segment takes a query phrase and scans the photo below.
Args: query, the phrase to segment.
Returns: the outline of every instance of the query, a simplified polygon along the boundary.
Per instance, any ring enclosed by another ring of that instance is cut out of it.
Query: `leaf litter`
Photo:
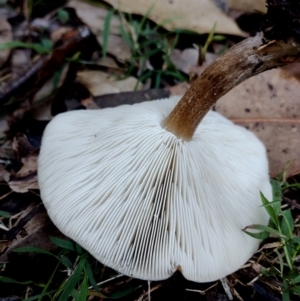
[[[188,89],[189,85],[218,55],[225,42],[214,42],[207,49],[204,62],[199,59],[199,49],[181,38],[192,40],[197,36],[168,33],[166,41],[171,44],[178,39],[174,47],[142,60],[135,60],[132,65],[132,45],[124,39],[124,28],[132,34],[132,42],[139,43],[146,42],[134,36],[136,23],[121,12],[112,13],[109,3],[124,12],[145,15],[160,25],[159,30],[171,30],[178,28],[209,34],[217,18],[215,32],[237,36],[227,38],[231,45],[246,35],[226,13],[231,9],[250,12],[264,9],[264,1],[231,0],[225,1],[191,1],[196,6],[184,7],[177,1],[162,1],[160,6],[147,7],[138,1],[124,1],[119,8],[114,0],[96,4],[73,0],[66,3],[62,13],[53,12],[40,18],[27,19],[33,29],[30,43],[37,41],[35,48],[21,48],[1,50],[5,55],[4,66],[0,71],[1,102],[3,106],[4,123],[0,153],[0,268],[3,275],[22,281],[43,281],[47,286],[56,285],[75,273],[79,256],[85,256],[79,246],[72,246],[70,253],[61,247],[70,243],[55,227],[49,219],[41,203],[37,180],[37,158],[43,130],[50,119],[58,113],[75,109],[99,109],[182,94]],[[299,84],[296,79],[280,70],[273,70],[250,79],[236,88],[218,102],[215,108],[233,121],[254,131],[267,146],[272,176],[280,174],[289,162],[282,181],[291,185],[299,183],[299,177],[290,177],[299,171],[299,103],[297,99]],[[264,250],[272,251],[280,246],[271,236],[245,266],[224,280],[228,285],[226,294],[221,282],[198,284],[187,281],[178,273],[166,281],[150,283],[120,275],[89,258],[95,275],[88,274],[90,279],[96,278],[101,284],[100,291],[91,284],[89,290],[90,300],[99,300],[103,298],[127,300],[164,300],[168,299],[211,300],[226,300],[232,293],[234,300],[251,300],[257,298],[280,300],[282,281],[267,277],[266,269],[277,268],[280,259],[276,256],[271,264]],[[42,291],[37,284],[29,283],[24,296],[24,286],[15,283],[7,285],[0,297],[31,296]],[[291,187],[284,191],[284,205],[291,209],[296,223],[299,219],[299,193]],[[52,284],[48,283],[55,263],[37,250],[43,250],[62,255],[60,272]],[[170,81],[170,75],[165,71],[164,59],[183,75]],[[28,42],[28,37],[24,25],[12,26],[12,33]],[[206,12],[204,18],[193,17],[193,11]],[[55,244],[49,237],[63,238],[63,243]],[[25,247],[33,252],[18,253],[16,249]],[[198,43],[204,45],[206,37],[198,36]],[[51,41],[48,48],[41,42],[43,38]],[[161,68],[160,73],[154,73],[158,61]],[[21,269],[24,273],[20,279],[16,272]],[[151,76],[145,76],[148,67],[152,71]],[[297,69],[284,71],[297,75]],[[174,18],[181,10],[183,18]],[[125,69],[132,67],[130,77]]]

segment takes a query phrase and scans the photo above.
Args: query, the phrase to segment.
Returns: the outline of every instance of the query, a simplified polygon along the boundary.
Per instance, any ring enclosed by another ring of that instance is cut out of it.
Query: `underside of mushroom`
[[[256,251],[259,241],[245,234],[242,229],[251,224],[268,224],[268,217],[261,205],[259,191],[263,192],[267,198],[271,198],[266,152],[261,142],[249,131],[232,123],[217,113],[209,112],[198,127],[191,141],[186,142],[163,128],[161,124],[180,98],[174,98],[97,111],[77,111],[56,116],[46,129],[39,161],[39,181],[42,199],[52,220],[62,232],[79,243],[100,261],[122,273],[138,278],[150,280],[161,280],[169,277],[179,269],[187,279],[199,282],[216,280],[236,270]]]

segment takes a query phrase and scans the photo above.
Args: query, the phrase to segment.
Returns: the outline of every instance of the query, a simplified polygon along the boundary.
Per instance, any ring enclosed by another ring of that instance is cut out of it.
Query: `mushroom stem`
[[[263,33],[258,33],[257,35],[246,39],[232,47],[229,51],[219,58],[205,70],[202,74],[191,86],[170,114],[164,121],[163,125],[165,129],[176,135],[177,137],[187,141],[191,140],[196,129],[203,118],[220,97],[245,80],[264,71],[291,63],[297,60],[300,56],[300,44],[295,40],[291,38],[286,41],[278,40],[266,41]]]

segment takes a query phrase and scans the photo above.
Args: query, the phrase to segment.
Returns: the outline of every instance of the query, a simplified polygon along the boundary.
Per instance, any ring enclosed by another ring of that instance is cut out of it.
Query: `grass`
[[[138,77],[137,87],[140,82],[144,82],[151,78],[154,82],[153,88],[157,88],[160,87],[162,83],[162,77],[167,76],[179,81],[184,81],[188,78],[183,73],[176,69],[170,58],[171,54],[177,43],[178,39],[178,33],[172,33],[162,30],[162,24],[155,25],[147,18],[151,11],[151,8],[142,18],[141,20],[136,20],[130,15],[117,12],[122,25],[119,28],[121,36],[130,48],[131,56],[129,62],[126,62],[126,71],[125,76],[134,75]],[[110,21],[115,11],[111,10],[107,15],[105,22],[103,33],[103,56],[105,57],[107,53],[108,38],[110,29]],[[149,62],[153,64],[151,61],[155,61],[158,57],[160,62],[153,67],[154,68],[149,67]]]
[[[274,278],[281,281],[281,292],[283,301],[289,301],[292,295],[295,296],[300,296],[300,267],[298,262],[300,254],[300,238],[296,232],[300,225],[293,217],[291,208],[287,208],[283,201],[283,195],[288,190],[300,190],[300,184],[296,183],[290,184],[283,179],[281,180],[276,179],[271,181],[273,192],[273,200],[269,201],[261,194],[262,203],[270,218],[270,222],[268,226],[260,225],[252,225],[246,228],[244,231],[253,237],[259,239],[263,239],[265,244],[269,240],[277,241],[277,246],[267,253],[263,254],[262,261],[268,264],[262,267],[261,274],[267,277]],[[259,231],[254,233],[246,230],[249,229],[253,229]]]

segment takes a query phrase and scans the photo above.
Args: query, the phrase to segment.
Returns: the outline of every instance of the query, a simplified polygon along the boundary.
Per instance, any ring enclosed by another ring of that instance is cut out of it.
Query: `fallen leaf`
[[[25,193],[31,190],[35,189],[39,189],[37,177],[37,170],[38,150],[35,150],[31,145],[31,148],[26,148],[25,149],[27,153],[31,149],[31,152],[26,155],[28,156],[20,158],[23,165],[20,170],[16,173],[11,175],[11,177],[8,183],[9,187],[15,192],[20,193]],[[24,144],[25,138],[19,140],[19,144],[23,147],[27,144],[25,142]],[[20,144],[20,141],[22,141],[22,144]]]
[[[38,152],[36,151],[24,158],[22,158],[22,162],[23,164],[22,168],[18,171],[16,177],[19,178],[23,178],[29,175],[34,173],[35,175],[37,172],[37,168]]]
[[[47,121],[52,119],[52,107],[53,101],[51,98],[48,100],[43,102],[43,103],[36,107],[33,107],[31,111],[31,114],[34,119],[41,121]]]
[[[33,151],[34,151],[34,148],[28,140],[26,136],[23,134],[18,134],[13,138],[12,149],[18,159],[20,159],[27,156]]]
[[[86,87],[90,92],[93,96],[97,96],[105,94],[132,91],[134,90],[138,82],[136,78],[132,77],[128,77],[119,81],[116,76],[100,71],[89,70],[87,71],[82,71],[77,73],[77,81]],[[142,85],[139,84],[137,89],[141,89]]]
[[[3,181],[8,182],[10,178],[10,171],[9,173],[1,163],[0,165],[0,181]]]
[[[12,242],[4,241],[6,247],[9,245],[8,249],[0,257],[0,262],[2,263],[9,262],[9,256],[14,249],[27,246],[41,248],[50,252],[52,252],[58,248],[50,241],[50,236],[60,237],[64,237],[57,229],[50,220],[44,208],[40,207],[37,213],[24,225],[25,235],[18,235]],[[21,214],[23,218],[26,214]],[[28,209],[25,213],[28,214]]]
[[[37,92],[43,85],[48,80],[53,76],[55,72],[60,70],[66,59],[82,49],[85,45],[87,40],[90,36],[89,31],[86,26],[81,27],[70,31],[64,35],[60,44],[52,50],[51,54],[43,56],[33,63],[29,69],[20,77],[15,80],[10,79],[6,84],[5,93],[0,98],[0,102],[3,103],[9,101],[12,95],[16,96],[17,92],[21,94],[23,98],[31,96]]]
[[[52,31],[50,36],[52,41],[53,45],[63,38],[63,36],[69,32],[72,28],[67,26],[63,26],[65,27],[60,27],[53,31]]]
[[[266,1],[264,0],[227,0],[228,2],[228,6],[232,9],[238,10],[246,12],[253,12],[257,11],[265,13],[267,9],[266,8]]]
[[[13,41],[12,40],[12,30],[11,26],[5,19],[1,18],[0,18],[0,44],[1,44]],[[0,67],[6,62],[10,54],[11,50],[11,49],[0,50]]]
[[[197,66],[199,57],[199,50],[198,50],[194,48],[189,48],[182,50],[182,51],[178,49],[174,49],[171,54],[170,58],[175,67],[181,71],[185,72],[185,73],[189,74],[190,72],[191,67]]]
[[[70,0],[66,5],[67,7],[71,7],[75,9],[77,15],[91,30],[96,36],[101,34],[103,32],[105,21],[108,11],[107,9],[96,4],[93,4],[82,1],[76,0]],[[110,34],[120,34],[119,30],[119,26],[121,26],[120,20],[116,16],[112,16],[110,23]]]
[[[103,47],[103,34],[105,25],[105,21],[108,11],[108,10],[104,8],[97,5],[88,3],[81,1],[76,0],[72,0],[68,2],[67,6],[75,9],[78,16],[91,30],[96,37],[99,44]],[[120,21],[114,14],[111,18],[110,23],[109,34],[108,39],[107,52],[117,57],[120,61],[124,61],[129,60],[131,56],[131,52],[129,47],[127,43],[121,38],[119,29],[122,25]]]
[[[251,267],[253,268],[253,270],[259,274],[260,274],[263,268],[263,266],[258,263],[254,262],[256,263],[253,263]]]
[[[270,170],[271,176],[275,176],[282,172],[289,162],[289,167],[287,171],[287,175],[292,175],[300,172],[300,104],[299,99],[300,83],[293,77],[279,69],[273,69],[249,79],[238,86],[221,98],[215,106],[216,110],[234,122],[247,128],[255,133],[266,146],[269,160]]]
[[[216,27],[215,31],[218,33],[228,34],[240,36],[246,36],[238,27],[235,22],[223,13],[221,9],[216,6],[213,1],[207,0],[190,0],[187,6],[186,2],[179,0],[153,0],[149,1],[141,0],[104,0],[117,9],[124,12],[133,14],[146,15],[152,20],[163,27],[169,30],[177,29],[178,28],[185,29],[200,33],[209,33],[213,27],[214,23],[216,23]]]
[[[32,117],[38,120],[43,121],[52,120],[52,112],[53,100],[49,97],[53,92],[61,87],[66,79],[69,68],[69,64],[65,64],[62,69],[58,72],[50,79],[46,82],[43,85],[35,94],[32,101],[32,106],[31,113]],[[59,76],[58,81],[56,80]]]
[[[35,174],[29,174],[31,175],[21,178],[17,178],[12,180],[8,182],[9,186],[14,192],[21,193],[25,193],[31,190],[35,190],[39,189],[37,175]]]
[[[95,102],[93,98],[94,97],[91,97],[87,98],[81,101],[81,104],[87,109],[99,109],[98,105]]]
[[[122,62],[127,61],[129,61],[131,57],[131,51],[129,46],[128,45],[121,36],[112,34],[108,35],[108,39],[107,52],[111,54],[117,58]],[[102,35],[101,36],[97,36],[97,40],[100,45],[103,46],[103,42]]]
[[[188,48],[182,51],[178,49],[174,49],[170,57],[172,62],[175,66],[178,69],[188,74],[198,75],[197,76],[201,75],[205,68],[211,64],[218,57],[216,54],[210,53],[206,53],[205,56],[205,60],[202,65],[198,66],[199,52],[197,49],[193,48]]]
[[[95,63],[96,64],[100,66],[109,68],[119,70],[121,70],[121,68],[119,67],[114,59],[110,57],[106,56],[107,57],[102,57],[98,59]]]

